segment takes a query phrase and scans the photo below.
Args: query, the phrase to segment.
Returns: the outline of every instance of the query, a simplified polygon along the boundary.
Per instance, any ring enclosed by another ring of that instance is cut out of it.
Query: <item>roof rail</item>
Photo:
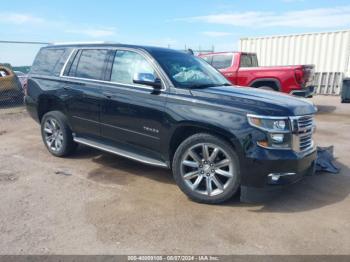
[[[106,41],[90,41],[92,42],[87,41],[85,42],[61,42],[51,43],[51,45],[78,45],[83,44],[81,45],[86,44],[117,44],[116,42]]]

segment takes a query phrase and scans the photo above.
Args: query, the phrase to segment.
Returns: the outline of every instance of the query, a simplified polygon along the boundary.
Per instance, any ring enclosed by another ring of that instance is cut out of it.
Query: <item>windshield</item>
[[[158,52],[153,55],[176,87],[189,88],[196,88],[216,86],[229,85],[229,82],[216,70],[206,62],[199,58],[185,53],[175,52]]]

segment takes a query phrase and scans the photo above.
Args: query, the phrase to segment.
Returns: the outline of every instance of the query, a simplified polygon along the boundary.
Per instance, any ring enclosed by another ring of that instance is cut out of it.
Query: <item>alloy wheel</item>
[[[229,185],[233,182],[234,174],[234,163],[227,152],[222,148],[220,146],[208,143],[201,143],[193,146],[187,150],[181,162],[181,175],[186,185],[192,190],[200,194],[211,196],[222,194]]]
[[[44,135],[45,141],[47,145],[52,151],[57,152],[62,148],[63,144],[63,133],[59,123],[56,119],[52,118],[48,118],[45,122],[43,132],[44,130]]]

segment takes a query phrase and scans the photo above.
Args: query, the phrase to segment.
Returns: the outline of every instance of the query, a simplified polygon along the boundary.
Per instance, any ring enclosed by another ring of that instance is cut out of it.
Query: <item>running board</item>
[[[164,162],[135,153],[127,151],[127,150],[114,146],[107,145],[96,141],[89,140],[84,138],[74,137],[73,140],[78,143],[92,147],[98,149],[114,154],[134,160],[143,163],[155,166],[168,168],[168,165]]]

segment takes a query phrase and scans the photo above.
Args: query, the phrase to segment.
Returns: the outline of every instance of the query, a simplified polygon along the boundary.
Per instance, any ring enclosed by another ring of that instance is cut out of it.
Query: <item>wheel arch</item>
[[[64,105],[63,103],[58,97],[50,95],[41,95],[38,99],[38,112],[37,112],[39,121],[40,123],[42,118],[47,112],[52,111],[59,111],[63,113],[64,115]]]
[[[169,161],[172,162],[175,152],[178,147],[184,140],[193,135],[199,133],[205,133],[213,135],[221,138],[230,144],[237,153],[239,157],[242,155],[242,149],[238,139],[235,135],[228,131],[222,128],[215,126],[200,123],[192,122],[187,122],[179,125],[175,128],[170,137],[168,145],[168,153]]]
[[[257,88],[263,86],[268,86],[272,87],[276,91],[281,91],[281,85],[280,81],[276,78],[260,78],[252,81],[249,85],[250,87],[254,87]]]

